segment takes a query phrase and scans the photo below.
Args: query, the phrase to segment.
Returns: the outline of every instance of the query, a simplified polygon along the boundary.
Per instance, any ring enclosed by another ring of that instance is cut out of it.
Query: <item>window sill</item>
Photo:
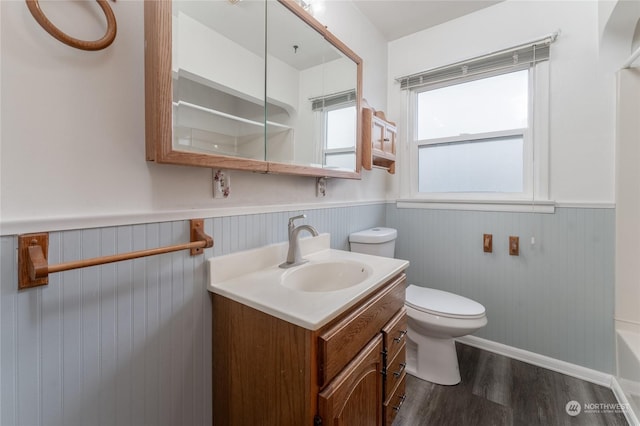
[[[429,209],[450,210],[492,211],[497,212],[545,213],[550,214],[555,213],[556,202],[552,201],[515,201],[511,200],[505,201],[493,200],[489,201],[469,200],[443,200],[409,199],[398,199],[396,203],[397,208]]]

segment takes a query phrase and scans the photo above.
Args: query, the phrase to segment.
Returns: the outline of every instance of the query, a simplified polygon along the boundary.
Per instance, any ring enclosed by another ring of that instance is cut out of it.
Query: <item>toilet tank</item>
[[[377,227],[353,233],[349,237],[351,251],[361,253],[393,258],[395,250],[395,241],[397,237],[397,230],[392,228]]]

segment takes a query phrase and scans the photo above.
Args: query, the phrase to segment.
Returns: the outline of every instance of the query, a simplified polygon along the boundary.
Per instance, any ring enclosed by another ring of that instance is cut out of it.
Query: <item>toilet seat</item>
[[[480,303],[462,296],[435,289],[427,288],[414,285],[409,285],[406,290],[406,296],[405,303],[409,306],[419,311],[442,317],[466,319],[481,318],[485,316],[485,308]]]

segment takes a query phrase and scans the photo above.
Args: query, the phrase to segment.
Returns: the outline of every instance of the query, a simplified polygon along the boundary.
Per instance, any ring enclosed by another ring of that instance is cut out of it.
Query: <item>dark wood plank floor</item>
[[[478,425],[521,426],[538,425],[542,426],[571,425],[607,426],[628,425],[623,413],[607,412],[612,410],[596,409],[584,410],[576,416],[569,416],[565,409],[568,402],[577,400],[583,408],[586,403],[613,404],[618,403],[610,389],[496,354],[457,343],[457,347],[462,382],[455,386],[440,386],[407,375],[406,389],[407,397],[392,426],[416,426],[420,425],[455,426]]]

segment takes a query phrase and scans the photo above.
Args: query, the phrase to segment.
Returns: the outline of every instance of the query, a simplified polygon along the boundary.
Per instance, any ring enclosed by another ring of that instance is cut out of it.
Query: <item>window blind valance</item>
[[[482,56],[462,61],[449,65],[402,77],[396,79],[401,85],[402,90],[410,89],[444,82],[465,77],[469,77],[512,68],[523,68],[549,59],[550,44],[557,39],[558,31],[544,38],[525,44],[506,49]]]
[[[312,103],[312,110],[315,111],[324,109],[324,108],[346,103],[356,101],[356,90],[351,90],[327,95],[321,97],[311,98],[310,100]]]

